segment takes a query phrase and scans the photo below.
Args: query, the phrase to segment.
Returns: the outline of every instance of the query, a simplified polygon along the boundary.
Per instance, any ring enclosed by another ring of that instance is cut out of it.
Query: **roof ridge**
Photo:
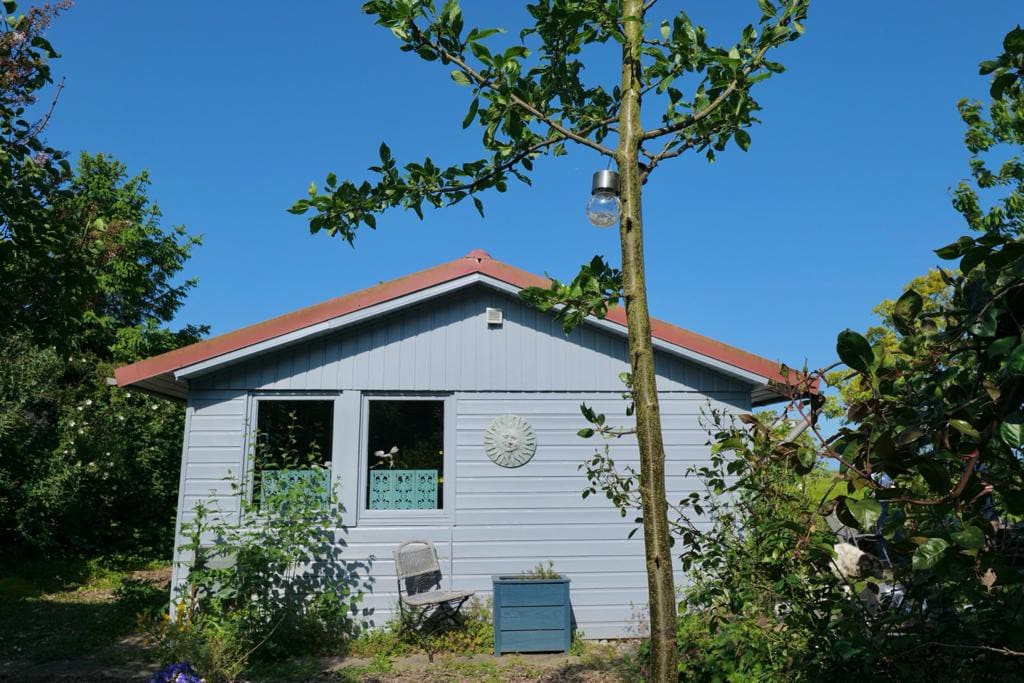
[[[487,251],[478,248],[459,258],[311,305],[118,368],[114,372],[118,385],[124,386],[156,377],[315,325],[332,319],[474,274],[479,273],[521,289],[533,286],[547,287],[551,280],[494,259]],[[768,382],[791,383],[781,372],[779,363],[714,339],[652,317],[651,326],[653,337],[763,378]],[[626,327],[625,309],[619,305],[607,311],[606,319]]]

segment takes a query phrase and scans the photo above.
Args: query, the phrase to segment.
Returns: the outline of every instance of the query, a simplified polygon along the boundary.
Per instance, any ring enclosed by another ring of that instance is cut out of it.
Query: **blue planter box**
[[[495,654],[499,655],[506,652],[540,652],[569,651],[571,643],[571,619],[569,579],[565,577],[554,579],[532,579],[511,575],[493,577],[493,615]]]

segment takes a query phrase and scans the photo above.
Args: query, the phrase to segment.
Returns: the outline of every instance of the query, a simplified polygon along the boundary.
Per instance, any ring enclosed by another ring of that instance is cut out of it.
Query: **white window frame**
[[[432,392],[363,392],[361,401],[359,471],[357,518],[359,525],[400,526],[424,526],[449,525],[453,522],[455,513],[455,463],[456,434],[455,409],[455,399],[453,394]],[[376,400],[403,401],[439,401],[443,403],[443,446],[444,450],[443,471],[444,482],[442,495],[441,508],[432,510],[385,510],[368,508],[369,464],[368,428],[370,403]]]
[[[249,392],[245,436],[243,475],[244,488],[242,494],[247,502],[252,503],[254,486],[256,433],[258,422],[258,406],[261,401],[328,401],[333,403],[332,412],[330,465],[332,493],[338,491],[339,474],[341,423],[339,419],[340,412],[343,408],[340,391],[327,392],[321,391],[312,392],[304,391],[276,391],[262,390]],[[263,516],[263,511],[259,510],[259,515]]]

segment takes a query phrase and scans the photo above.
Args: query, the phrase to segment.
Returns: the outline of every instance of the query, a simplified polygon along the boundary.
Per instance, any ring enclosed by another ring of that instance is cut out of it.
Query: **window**
[[[411,400],[373,399],[368,402],[366,507],[371,510],[437,510],[443,508],[444,466],[444,400]]]
[[[298,481],[304,481],[320,489],[326,502],[330,493],[334,402],[330,400],[281,400],[259,399],[257,403],[256,430],[253,454],[253,501],[265,510],[267,497],[280,493]]]

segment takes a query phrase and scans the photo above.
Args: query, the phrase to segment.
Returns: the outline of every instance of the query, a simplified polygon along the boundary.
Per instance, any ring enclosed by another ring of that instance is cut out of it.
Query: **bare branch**
[[[671,149],[673,145],[680,141],[681,136],[676,136],[669,140],[658,154],[652,155],[641,147],[641,152],[651,161],[643,167],[641,174],[641,183],[645,183],[652,172],[662,161],[680,156],[695,145],[690,141],[686,141],[681,144],[675,149]]]
[[[36,137],[45,129],[54,111],[61,93],[64,87],[65,79],[61,78],[57,85],[49,107],[45,115],[36,124],[30,132],[28,137]]]

